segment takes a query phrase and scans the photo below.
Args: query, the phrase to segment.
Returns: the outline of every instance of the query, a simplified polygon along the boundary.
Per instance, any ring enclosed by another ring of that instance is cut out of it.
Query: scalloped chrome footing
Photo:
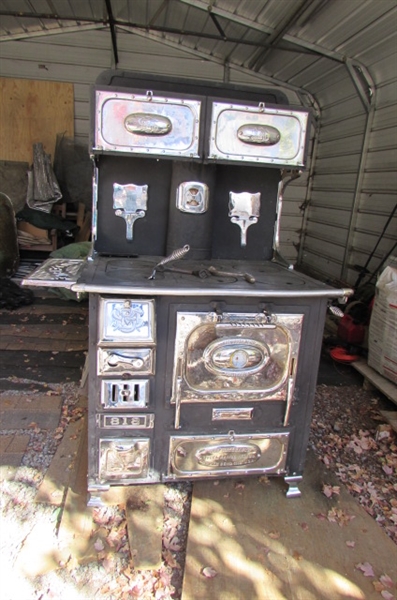
[[[301,492],[298,486],[298,484],[302,481],[302,477],[301,475],[297,475],[295,476],[288,476],[284,477],[284,479],[288,486],[288,488],[286,492],[286,497],[289,498],[296,498],[301,496]]]

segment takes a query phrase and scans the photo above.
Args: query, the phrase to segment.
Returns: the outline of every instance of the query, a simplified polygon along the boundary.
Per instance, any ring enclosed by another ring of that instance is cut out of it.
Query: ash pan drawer
[[[170,437],[168,475],[180,478],[198,478],[227,475],[242,475],[268,473],[282,474],[285,469],[289,438],[289,432],[247,435],[231,432],[227,435],[175,436]]]

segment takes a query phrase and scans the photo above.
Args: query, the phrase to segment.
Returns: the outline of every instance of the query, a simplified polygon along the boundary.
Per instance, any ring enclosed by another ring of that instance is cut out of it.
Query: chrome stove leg
[[[298,485],[302,480],[302,475],[293,475],[291,476],[285,476],[284,479],[288,486],[288,488],[286,492],[286,497],[289,498],[296,498],[301,496],[301,492],[298,486]]]

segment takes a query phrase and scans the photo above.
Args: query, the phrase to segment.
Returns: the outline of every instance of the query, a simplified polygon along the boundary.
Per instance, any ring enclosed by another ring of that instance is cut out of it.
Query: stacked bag
[[[388,265],[383,271],[378,280],[376,287],[375,298],[369,326],[368,359],[368,365],[388,379],[397,384],[397,268]]]

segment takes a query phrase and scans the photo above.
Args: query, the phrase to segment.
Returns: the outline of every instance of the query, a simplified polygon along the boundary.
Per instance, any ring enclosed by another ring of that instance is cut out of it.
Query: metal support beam
[[[296,21],[300,17],[309,10],[312,5],[316,5],[318,0],[300,0],[300,3],[294,5],[291,12],[285,16],[271,34],[267,37],[266,42],[269,46],[266,50],[262,51],[249,62],[248,67],[257,72],[263,65],[271,52],[283,38],[283,37],[288,30]]]
[[[111,3],[111,0],[105,0],[106,8],[108,16],[112,42],[113,53],[114,57],[115,66],[117,69],[118,61],[119,63],[118,54],[117,43],[115,25]]]
[[[350,256],[354,246],[353,244],[360,203],[362,189],[362,185],[365,174],[365,167],[369,145],[369,142],[372,126],[375,110],[373,105],[367,115],[366,127],[364,132],[362,148],[357,178],[354,193],[354,197],[350,215],[348,234],[346,242],[344,255],[342,263],[341,274],[341,279],[346,281],[349,268]]]
[[[326,57],[337,62],[344,63],[347,58],[341,53],[330,50],[318,45],[296,37],[289,34],[285,34],[283,40],[294,45],[301,49],[297,51],[310,51],[315,54]],[[223,9],[221,9],[216,6],[212,6],[212,12],[218,16],[222,17],[229,21],[237,23],[253,30],[262,32],[263,33],[273,34],[274,29],[236,14]],[[192,7],[206,11],[208,10],[208,3],[202,0],[179,0],[179,1]]]
[[[367,69],[361,64],[348,58],[346,61],[346,66],[354,85],[367,113],[369,112],[373,102],[375,91],[375,85]]]
[[[227,38],[218,20],[211,10],[209,10],[209,15],[211,19],[216,27],[222,38],[226,40]]]
[[[195,58],[199,58],[220,65],[225,69],[225,61],[207,53],[194,48],[183,46],[166,38],[162,38],[158,35],[147,30],[137,29],[119,25],[120,30],[140,36],[173,48],[185,53],[193,55]],[[270,76],[267,76],[261,73],[258,74],[247,68],[235,64],[229,63],[228,68],[241,73],[257,78],[259,84],[265,82],[269,84],[284,88],[302,94],[302,98],[308,98],[311,104],[316,105],[315,100],[308,90],[302,88]],[[308,107],[309,103],[306,102],[303,104]]]

